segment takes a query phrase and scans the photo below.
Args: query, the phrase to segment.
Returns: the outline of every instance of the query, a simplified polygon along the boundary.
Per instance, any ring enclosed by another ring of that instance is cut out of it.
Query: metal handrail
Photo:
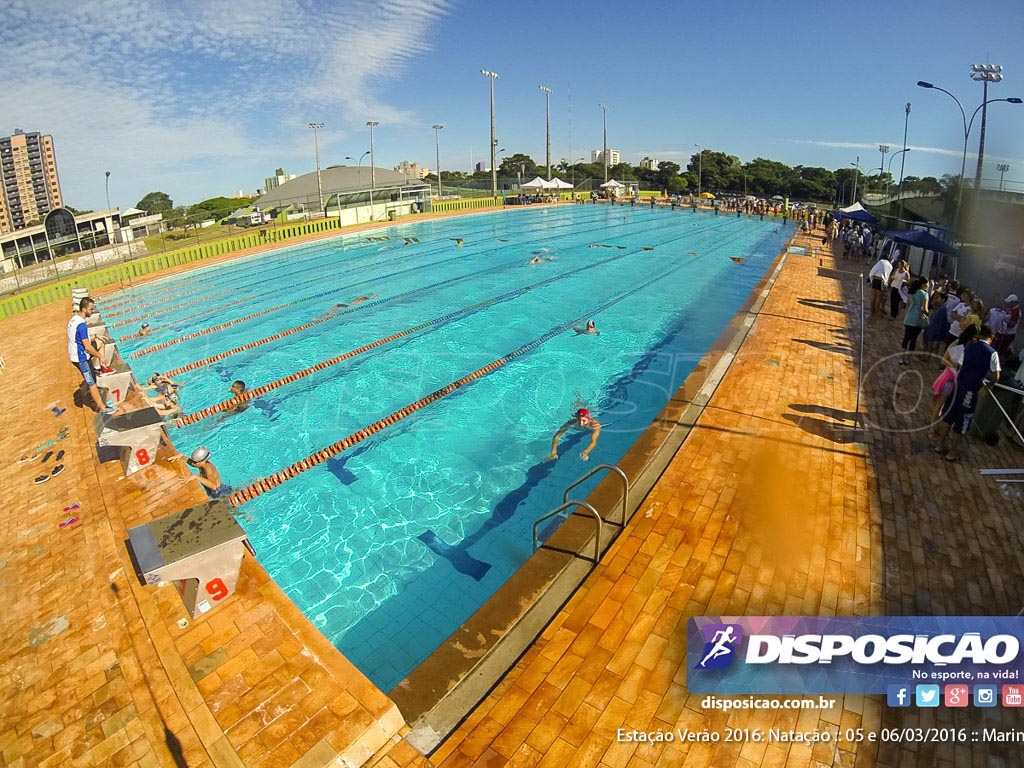
[[[547,513],[536,520],[533,525],[533,552],[539,548],[538,537],[538,526],[544,521],[556,515],[568,507],[575,506],[583,507],[593,515],[596,523],[595,553],[593,561],[596,565],[599,561],[601,548],[602,526],[602,519],[593,506],[583,501],[575,500],[571,500],[564,503],[557,508]]]
[[[615,465],[607,464],[601,464],[596,466],[589,472],[565,488],[563,496],[563,503],[568,501],[568,497],[569,491],[582,483],[601,470],[605,469],[613,471],[619,475],[622,479],[624,484],[624,492],[622,500],[622,518],[621,527],[625,527],[626,521],[627,499],[629,491],[629,480],[623,471]]]

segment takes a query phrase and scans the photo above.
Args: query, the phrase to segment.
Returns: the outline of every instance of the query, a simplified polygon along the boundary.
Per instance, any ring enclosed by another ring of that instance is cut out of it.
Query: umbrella
[[[572,189],[574,188],[572,184],[564,181],[556,177],[551,179],[548,183],[549,187],[556,189]]]
[[[602,189],[603,188],[611,188],[615,189],[624,187],[624,185],[617,181],[613,179],[600,185]]]
[[[708,192],[703,192],[698,196],[704,199],[715,199],[715,197],[712,193]]]
[[[776,201],[782,201],[786,198],[780,195],[775,195],[770,198],[771,200]]]
[[[886,237],[896,242],[954,256],[959,256],[959,251],[954,244],[946,243],[925,230],[887,231]]]

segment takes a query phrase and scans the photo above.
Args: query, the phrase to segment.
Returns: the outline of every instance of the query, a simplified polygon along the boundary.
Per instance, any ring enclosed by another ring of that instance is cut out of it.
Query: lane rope
[[[306,377],[361,354],[430,327],[444,324],[452,320],[477,311],[482,308],[509,300],[525,293],[610,262],[624,258],[632,254],[621,254],[614,257],[580,267],[523,287],[509,291],[379,339],[317,364],[295,372],[285,377],[245,392],[240,395],[176,419],[174,424],[178,427],[188,426],[208,417],[230,410],[238,405],[268,393],[285,385]]]
[[[237,507],[260,496],[287,481],[362,442],[373,435],[480,378],[487,375],[533,350],[572,327],[604,311],[634,294],[665,278],[685,265],[680,264],[630,290],[615,297],[587,313],[559,325],[532,341],[431,393],[293,464],[256,481],[232,494],[228,499],[232,506]]]

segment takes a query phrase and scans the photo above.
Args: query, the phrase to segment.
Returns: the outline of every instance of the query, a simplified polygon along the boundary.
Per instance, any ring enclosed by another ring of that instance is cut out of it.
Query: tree
[[[75,216],[82,215],[88,213],[92,213],[93,211],[92,209],[86,210],[79,210],[67,205],[62,206]]]
[[[222,196],[205,200],[190,206],[187,213],[188,218],[190,222],[196,222],[206,219],[221,220],[239,208],[251,205],[254,198],[230,198]]]
[[[163,192],[150,192],[137,203],[135,207],[148,213],[166,213],[170,211],[174,208],[173,202],[169,196]]]
[[[517,153],[503,159],[498,169],[498,175],[507,178],[522,176],[522,181],[529,181],[541,174],[539,168],[529,156],[521,153]]]

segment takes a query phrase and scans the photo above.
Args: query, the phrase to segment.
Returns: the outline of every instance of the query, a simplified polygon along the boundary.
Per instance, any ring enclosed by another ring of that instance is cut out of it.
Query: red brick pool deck
[[[960,463],[950,465],[932,454],[920,429],[929,403],[916,401],[915,377],[929,384],[935,368],[923,355],[905,370],[890,359],[903,332],[895,320],[870,320],[865,347],[866,382],[861,409],[868,429],[851,435],[857,391],[860,265],[814,254],[818,242],[803,238],[809,255],[789,254],[738,352],[691,433],[626,530],[528,651],[433,754],[425,758],[404,740],[407,730],[396,707],[316,632],[252,559],[246,556],[238,593],[212,612],[179,628],[185,610],[173,586],[143,587],[134,576],[124,543],[128,528],[206,499],[185,468],[162,457],[151,469],[123,478],[118,463],[97,463],[92,411],[72,402],[78,376],[66,362],[63,332],[70,308],[62,302],[4,321],[0,352],[6,363],[0,382],[4,506],[0,546],[0,582],[5,606],[0,648],[0,763],[8,766],[93,765],[398,766],[548,765],[643,766],[941,766],[1022,764],[1015,745],[848,743],[629,744],[617,740],[618,729],[856,728],[874,731],[894,725],[1022,726],[1007,710],[898,710],[885,708],[880,696],[840,696],[829,710],[706,711],[686,688],[686,620],[703,614],[1016,614],[1024,604],[1024,549],[1018,527],[1024,507],[1018,492],[977,474],[980,467],[1020,467],[1024,453],[1004,440],[994,448],[969,440]],[[37,486],[32,479],[54,467],[55,459],[18,462],[37,451],[64,451],[64,472]],[[79,523],[57,527],[71,513]]]

